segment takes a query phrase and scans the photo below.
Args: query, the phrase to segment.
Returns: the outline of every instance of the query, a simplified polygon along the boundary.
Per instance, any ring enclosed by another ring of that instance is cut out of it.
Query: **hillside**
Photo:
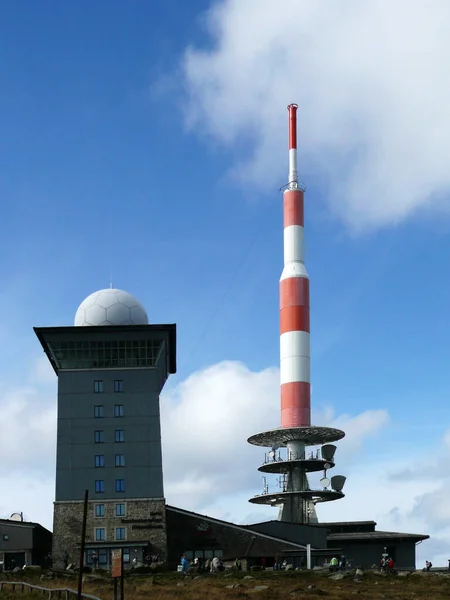
[[[419,600],[423,598],[430,600],[447,600],[450,593],[450,572],[430,573],[417,572],[412,574],[390,575],[368,572],[355,577],[355,572],[346,572],[344,579],[337,579],[324,573],[287,571],[268,572],[207,574],[183,576],[175,573],[151,575],[129,575],[125,581],[125,599],[130,600],[170,600],[174,598],[185,600],[205,599],[210,600],[232,600],[256,597],[260,600],[303,597],[313,600],[320,597],[326,597],[330,600],[347,598],[356,594],[360,600],[388,599],[409,600]],[[14,578],[4,574],[1,578],[4,581],[22,580],[48,588],[65,587],[76,589],[76,579],[54,578],[47,580],[45,575],[26,576],[16,573]],[[94,594],[104,600],[110,600],[113,595],[112,579],[96,575],[86,575],[83,592]],[[0,600],[19,600],[42,595],[2,590]]]

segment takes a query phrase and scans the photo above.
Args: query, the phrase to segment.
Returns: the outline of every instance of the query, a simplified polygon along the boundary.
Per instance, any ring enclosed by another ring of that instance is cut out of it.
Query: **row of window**
[[[126,540],[126,528],[122,527],[115,527],[114,530],[114,539],[120,541]],[[102,527],[98,527],[100,528],[95,528],[95,541],[99,542],[100,541],[106,541],[106,528]]]
[[[95,430],[94,433],[94,442],[97,443],[104,443],[104,431],[102,430]],[[114,441],[118,443],[123,443],[124,441],[124,430],[120,429],[116,429],[115,432]]]
[[[105,456],[103,455],[95,455],[95,467],[97,468],[101,468],[105,467]],[[116,454],[115,457],[115,467],[124,467],[125,465],[125,456],[122,454]]]
[[[118,517],[125,517],[126,515],[126,507],[125,503],[116,503],[115,506],[115,516]],[[95,508],[94,511],[95,517],[105,517],[105,504],[95,504]]]
[[[102,405],[95,405],[94,408],[94,418],[103,418],[104,416],[104,406]],[[120,404],[116,404],[115,406],[114,404],[114,417],[123,417],[124,415],[124,405]]]
[[[118,492],[125,492],[125,480],[123,479],[116,479],[115,482],[115,491]],[[104,480],[95,480],[95,492],[98,493],[104,493],[105,491],[105,484]]]
[[[87,565],[92,565],[93,561],[92,557],[95,551],[97,555],[98,565],[107,565],[111,563],[111,550],[107,548],[99,548],[95,550],[93,549],[88,549],[86,553],[87,561]],[[123,563],[130,563],[130,548],[123,548]]]
[[[124,384],[123,380],[114,380],[114,393],[120,393],[124,392]],[[103,380],[95,380],[94,383],[94,393],[103,393],[104,391],[104,384]]]

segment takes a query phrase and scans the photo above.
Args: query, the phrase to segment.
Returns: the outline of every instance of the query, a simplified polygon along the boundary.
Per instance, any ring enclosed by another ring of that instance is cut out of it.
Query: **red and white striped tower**
[[[288,106],[289,112],[289,182],[284,194],[284,267],[280,282],[280,368],[281,390],[281,427],[301,427],[310,425],[310,325],[309,280],[304,261],[304,192],[298,184],[297,159],[297,104],[292,104]]]
[[[281,395],[281,427],[251,436],[247,441],[252,444],[271,448],[259,470],[263,473],[283,475],[278,480],[281,490],[271,492],[266,482],[263,493],[251,498],[249,502],[280,507],[279,519],[284,521],[306,523],[316,521],[315,504],[343,498],[342,490],[346,477],[336,475],[329,480],[327,476],[328,470],[334,467],[335,446],[331,443],[344,437],[344,432],[335,428],[311,426],[310,381],[310,323],[309,280],[304,261],[304,189],[298,182],[297,161],[297,105],[292,103],[288,106],[289,116],[289,181],[283,196],[284,212],[284,266],[280,280],[280,373]],[[311,489],[308,479],[308,473],[324,471],[318,489]],[[306,447],[319,445],[321,449],[306,454]]]

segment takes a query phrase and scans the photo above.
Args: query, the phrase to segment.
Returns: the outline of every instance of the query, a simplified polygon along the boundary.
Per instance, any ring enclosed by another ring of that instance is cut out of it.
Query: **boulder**
[[[42,569],[41,566],[37,565],[25,565],[23,568],[24,571],[30,571],[37,572],[41,572]]]
[[[248,575],[246,577],[245,575],[243,579],[247,580],[251,580],[256,579],[252,576]]]
[[[345,574],[342,572],[338,572],[331,575],[330,575],[329,579],[336,581],[337,581],[341,580],[345,578]]]
[[[360,577],[364,575],[364,573],[361,569],[357,568],[355,572],[355,576],[358,577]]]
[[[265,585],[258,585],[260,586],[256,586],[252,589],[248,590],[248,592],[252,593],[256,593],[264,591],[269,589],[269,586]]]

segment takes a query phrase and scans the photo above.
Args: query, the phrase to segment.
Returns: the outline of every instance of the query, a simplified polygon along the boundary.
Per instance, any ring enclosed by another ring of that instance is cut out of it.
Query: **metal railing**
[[[284,462],[294,460],[323,460],[320,450],[310,451],[307,455],[305,452],[296,454],[292,452],[287,452],[284,457],[279,450],[278,454],[274,452],[265,453],[264,460],[263,464],[266,464],[276,462]]]
[[[65,600],[70,600],[78,595],[77,591],[69,588],[46,588],[30,584],[26,582],[22,582],[0,581],[0,592],[7,589],[13,592],[18,591],[22,592],[27,591],[31,592],[36,591],[38,594],[45,595],[50,599]],[[82,593],[82,598],[89,600],[102,600],[98,597],[90,594]]]

